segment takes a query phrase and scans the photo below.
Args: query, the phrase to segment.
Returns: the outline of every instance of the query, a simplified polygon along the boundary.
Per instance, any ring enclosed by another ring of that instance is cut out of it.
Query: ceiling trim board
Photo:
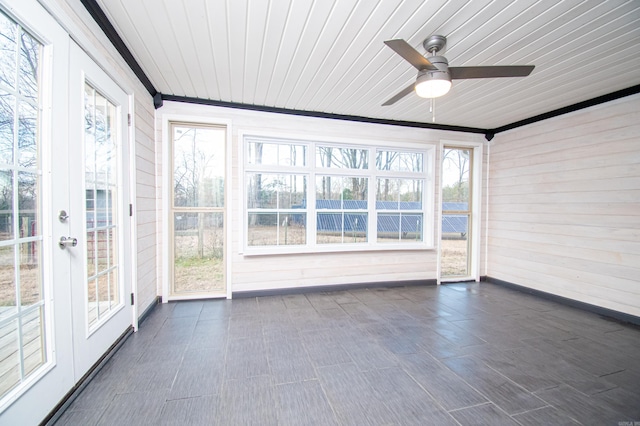
[[[110,41],[115,48],[119,53],[139,80],[144,86],[153,98],[158,92],[130,51],[104,12],[95,0],[80,0],[82,4]]]
[[[348,121],[379,124],[392,125],[404,127],[421,128],[469,133],[480,134],[486,134],[488,129],[432,123],[427,123],[386,119],[360,116],[347,115],[314,111],[291,109],[276,107],[212,100],[210,99],[161,94],[161,100],[212,106],[275,113],[300,116]]]
[[[491,139],[495,134],[527,125],[580,110],[636,94],[640,92],[640,85],[636,85],[627,88],[580,102],[564,107],[518,121],[493,129],[488,129],[486,133],[488,141],[491,134]]]

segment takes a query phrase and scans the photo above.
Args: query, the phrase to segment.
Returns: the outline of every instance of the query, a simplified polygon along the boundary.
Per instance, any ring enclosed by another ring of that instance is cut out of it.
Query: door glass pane
[[[117,182],[118,152],[117,107],[88,83],[85,83],[85,130],[84,134],[85,154],[85,178],[86,256],[87,319],[90,330],[95,329],[121,304],[119,276],[118,245],[118,186]]]
[[[470,246],[469,229],[471,214],[471,177],[472,150],[464,148],[445,148],[443,152],[442,175],[442,206],[441,273],[441,277],[463,277],[469,275]]]
[[[469,188],[470,181],[469,179],[471,150],[458,148],[444,148],[442,169],[443,177],[443,206],[448,210],[468,210],[469,206],[470,193]],[[456,203],[454,206],[445,203]]]
[[[0,169],[0,259],[0,398],[24,380],[46,362],[46,341],[44,333],[44,308],[41,249],[43,242],[41,231],[42,203],[41,185],[42,173],[39,155],[40,135],[40,85],[41,43],[0,11]]]
[[[224,225],[222,212],[194,212],[190,213],[174,213],[174,270],[173,293],[201,293],[224,290]]]
[[[465,276],[469,273],[468,269],[469,247],[468,229],[469,215],[443,214],[441,252],[441,272],[442,276]]]
[[[217,128],[209,128],[174,126],[173,130],[174,142],[173,146],[174,178],[174,207],[224,207],[224,187],[225,157],[224,150],[225,130]]]

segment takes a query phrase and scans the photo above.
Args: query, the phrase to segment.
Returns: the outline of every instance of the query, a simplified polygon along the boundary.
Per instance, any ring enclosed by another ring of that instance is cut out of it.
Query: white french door
[[[132,323],[132,308],[129,302],[131,269],[128,165],[128,96],[70,40],[69,36],[36,0],[0,1],[0,424],[38,424]]]
[[[68,144],[68,35],[44,9],[34,0],[7,3],[0,0],[0,143],[0,192],[2,197],[0,212],[0,424],[38,424],[74,384],[72,357],[70,270],[69,254],[58,248],[56,239],[61,235],[69,235],[69,222],[58,220],[59,212],[69,210]]]
[[[70,128],[69,148],[70,208],[70,241],[67,249],[70,253],[73,314],[74,369],[76,381],[96,362],[132,323],[131,284],[131,220],[129,214],[129,189],[128,96],[82,49],[72,42],[70,49]]]

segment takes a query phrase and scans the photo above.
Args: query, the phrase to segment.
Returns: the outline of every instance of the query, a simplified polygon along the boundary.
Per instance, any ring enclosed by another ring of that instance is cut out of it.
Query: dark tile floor
[[[475,284],[357,290],[246,299],[181,302],[159,305],[84,390],[57,422],[63,425],[414,425],[566,425],[627,425],[640,420],[640,329],[495,285]]]

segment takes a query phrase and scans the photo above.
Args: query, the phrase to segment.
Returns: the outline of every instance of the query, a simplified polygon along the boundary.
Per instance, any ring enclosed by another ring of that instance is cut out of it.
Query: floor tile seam
[[[534,394],[535,393],[528,390],[518,383],[507,376],[503,374],[498,370],[487,364],[482,360],[473,355],[466,355],[472,357],[497,374],[512,384],[516,386],[526,393],[537,397],[538,396]]]
[[[499,406],[489,399],[486,400],[488,401],[482,403],[474,404],[468,406],[447,410],[445,411],[450,414],[455,413],[459,411],[466,410],[471,408],[484,407],[482,406],[492,405],[498,408]]]
[[[337,412],[332,403],[324,387],[320,378],[316,372],[316,378],[308,381],[315,381],[317,382],[319,386],[325,401],[331,410],[332,416],[336,423],[336,425],[341,425]],[[274,386],[275,387],[279,385]]]
[[[489,402],[503,411],[509,416],[512,416],[506,410],[502,409],[501,405],[483,391],[479,389],[475,386],[469,382],[463,377],[453,370],[451,370],[448,366],[443,365],[459,378],[466,384]],[[541,398],[533,393],[528,391],[521,386],[511,380],[507,378],[503,375],[496,371],[498,374],[522,389],[526,393],[535,397],[546,404],[549,404],[549,402]],[[473,356],[469,355],[463,356],[457,358],[472,357],[479,361],[486,366],[486,364]],[[437,363],[441,361],[436,359]],[[488,368],[492,367],[487,366]]]
[[[547,404],[545,406],[528,410],[523,411],[512,415],[512,417],[515,417],[531,413],[534,413],[538,411],[551,408],[552,409],[557,410],[563,412],[559,408],[545,401]]]
[[[569,418],[575,421],[579,424],[583,424],[583,423],[574,417],[570,412],[559,406],[558,405],[548,401],[539,395],[538,397],[548,404],[548,406],[554,409],[563,414]],[[567,384],[563,384],[566,386],[571,388],[576,391],[582,395],[584,395],[583,393],[574,388]],[[556,388],[551,388],[554,389]],[[541,392],[543,391],[538,391]]]
[[[448,413],[450,414],[450,410],[448,410],[441,404],[440,400],[435,397],[432,392],[427,389],[411,374],[411,372],[404,368],[400,359],[400,368],[419,386],[444,413]],[[450,415],[452,418],[454,417]]]
[[[563,383],[563,385],[570,388],[577,393],[585,398],[590,399],[594,396],[601,394],[608,391],[612,389],[609,389],[590,395],[580,391],[569,384]],[[616,408],[612,407],[607,403],[605,402],[606,406],[605,409],[611,413],[619,415],[623,418],[625,417],[624,413],[619,412]],[[568,415],[571,414],[561,408],[554,406],[557,409]],[[536,395],[537,396],[544,401],[553,406],[554,405],[540,396]],[[599,402],[604,402],[602,401],[596,401]],[[617,388],[612,388],[614,389],[618,389]],[[543,391],[538,391],[541,392]]]

